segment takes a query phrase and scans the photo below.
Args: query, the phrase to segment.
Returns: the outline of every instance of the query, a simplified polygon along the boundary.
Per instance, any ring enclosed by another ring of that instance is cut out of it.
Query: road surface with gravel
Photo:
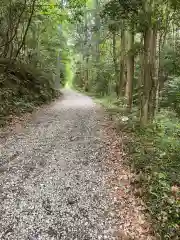
[[[106,157],[104,143],[99,121],[100,117],[99,108],[89,97],[74,92],[70,90],[64,90],[64,96],[49,107],[41,110],[35,120],[28,123],[25,129],[17,134],[13,134],[7,138],[5,145],[1,146],[0,151],[0,239],[23,240],[48,240],[52,239],[81,240],[115,239],[113,236],[113,220],[108,212],[110,207],[111,201],[108,196],[108,191],[105,182],[107,170],[104,166],[103,162]]]

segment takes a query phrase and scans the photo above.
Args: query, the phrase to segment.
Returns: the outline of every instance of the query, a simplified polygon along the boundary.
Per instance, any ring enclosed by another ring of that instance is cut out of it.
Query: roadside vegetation
[[[127,137],[125,146],[129,161],[135,176],[132,182],[137,196],[143,198],[152,217],[155,231],[160,239],[180,239],[180,233],[180,66],[180,36],[179,32],[180,12],[179,1],[174,0],[164,1],[147,1],[141,0],[119,1],[113,0],[102,3],[96,0],[87,3],[81,23],[76,30],[75,41],[76,66],[77,70],[73,82],[75,87],[92,95],[105,106],[116,125],[118,133],[124,133]]]
[[[151,215],[157,235],[161,239],[180,239],[180,4],[178,0],[109,0],[105,1],[95,0],[58,1],[54,0],[2,0],[0,6],[0,127],[15,115],[32,110],[37,106],[50,101],[59,96],[61,87],[67,84],[96,97],[105,107],[116,124],[118,132],[126,134],[128,140],[125,145],[130,165],[135,176],[132,182],[137,196],[143,198],[146,203],[148,211]]]
[[[0,4],[0,25],[1,29],[0,34],[0,126],[3,126],[7,121],[12,119],[14,115],[18,115],[27,111],[31,111],[37,106],[49,102],[60,95],[60,89],[65,83],[68,76],[68,71],[70,63],[69,54],[69,50],[67,44],[67,34],[72,23],[76,21],[76,16],[77,8],[81,3],[78,1],[69,2],[65,5],[59,1],[43,0],[2,0]],[[70,17],[68,11],[72,12]]]

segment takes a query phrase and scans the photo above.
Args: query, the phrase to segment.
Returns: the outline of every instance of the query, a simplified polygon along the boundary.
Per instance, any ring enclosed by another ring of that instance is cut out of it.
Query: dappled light
[[[28,0],[1,0],[0,5],[0,201],[0,239],[21,240],[60,240],[114,240],[125,239],[153,240],[157,239],[168,240],[180,239],[180,23],[180,0]]]

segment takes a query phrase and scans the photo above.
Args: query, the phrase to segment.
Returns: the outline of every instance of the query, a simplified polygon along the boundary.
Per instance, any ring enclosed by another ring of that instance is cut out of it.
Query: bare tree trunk
[[[144,76],[144,55],[143,57],[144,51],[141,50],[140,55],[140,64],[141,68],[140,75],[138,81],[138,87],[139,91],[138,89],[139,103],[139,117],[140,123],[143,115],[143,92]],[[141,37],[141,43],[143,47],[144,45],[144,38],[143,33]]]
[[[149,117],[149,109],[150,95],[151,87],[152,87],[150,67],[150,44],[152,37],[152,29],[150,28],[148,29],[147,29],[144,35],[144,62],[143,60],[144,66],[144,86],[143,101],[142,112],[142,116],[141,120],[144,125],[148,123]]]
[[[114,68],[115,72],[116,84],[118,83],[119,79],[119,73],[117,64],[117,60],[116,47],[116,33],[114,30],[112,34],[113,46],[113,56]]]
[[[85,78],[85,82],[84,89],[87,93],[89,89],[89,67],[88,66],[89,62],[89,58],[87,55],[86,60],[86,65]]]
[[[126,89],[125,94],[127,102],[127,110],[130,111],[131,111],[132,105],[132,100],[133,88],[134,70],[134,54],[132,50],[133,50],[134,40],[134,34],[133,29],[128,29],[127,34],[127,49],[128,53],[127,60],[127,74]]]
[[[99,66],[100,62],[100,43],[99,45],[100,41],[100,14],[99,16],[100,12],[100,4],[99,0],[95,0],[95,11],[96,9],[95,18],[95,26],[96,30],[95,35],[95,40],[96,44],[95,42],[96,58],[96,77],[97,81],[99,81],[100,71],[98,70],[100,70]]]
[[[5,40],[5,44],[3,54],[4,59],[6,57],[7,57],[9,50],[9,39],[12,37],[10,37],[12,30],[12,1],[10,0],[9,3],[8,19],[8,28],[6,34]]]
[[[151,94],[150,98],[150,102],[149,113],[152,121],[155,115],[156,109],[156,98],[158,82],[158,76],[159,66],[159,62],[157,54],[157,29],[154,28],[152,31],[152,37],[150,45],[150,55],[151,53],[150,59],[151,73],[151,77],[152,85],[150,94]]]
[[[156,54],[157,40],[157,31],[156,27],[153,23],[153,13],[155,5],[155,0],[150,0],[152,1],[144,1],[143,7],[145,12],[147,13],[148,26],[144,32],[144,62],[143,60],[144,68],[144,77],[143,81],[144,85],[144,89],[143,94],[141,123],[145,125],[151,120],[153,119],[155,110],[156,96],[156,90],[155,71]]]
[[[87,93],[89,86],[89,71],[88,67],[89,69],[88,63],[89,65],[89,56],[88,41],[88,26],[87,17],[87,13],[86,11],[85,18],[85,53],[84,57],[85,61],[85,70],[84,85],[84,89]]]
[[[118,93],[121,97],[123,94],[123,88],[125,81],[125,34],[124,25],[123,27],[122,25],[121,34],[121,47],[120,62],[120,69],[119,80]],[[125,23],[121,24],[123,25],[123,24]]]
[[[160,64],[161,48],[161,38],[160,33],[157,33],[156,39],[157,41],[156,48],[156,52],[155,69],[155,82],[154,99],[154,114],[155,116],[158,111],[159,107],[159,99],[160,85],[159,80],[160,82]]]
[[[156,93],[155,78],[154,80],[155,74],[155,70],[154,66],[155,66],[156,47],[157,31],[151,27],[149,27],[146,31],[144,37],[144,86],[143,105],[143,115],[141,119],[144,125],[148,123],[150,119],[152,119],[154,115],[154,109],[155,111],[154,105],[156,101]]]

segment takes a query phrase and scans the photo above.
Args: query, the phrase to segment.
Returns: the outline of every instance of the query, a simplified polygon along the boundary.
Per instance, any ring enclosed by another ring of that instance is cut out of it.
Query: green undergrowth
[[[24,64],[18,64],[18,63],[10,65],[8,71],[6,68],[6,61],[2,62],[4,63],[0,62],[0,126],[5,125],[10,118],[14,115],[20,115],[26,112],[31,112],[38,106],[51,101],[55,98],[60,95],[60,91],[54,89],[52,80],[48,74]]]
[[[139,194],[144,200],[147,205],[148,212],[151,214],[155,230],[160,239],[180,239],[180,191],[179,193],[180,185],[180,121],[174,113],[163,110],[157,116],[153,124],[145,127],[140,127],[136,114],[137,112],[135,108],[131,114],[127,114],[121,101],[111,97],[106,97],[102,98],[96,98],[96,101],[104,105],[112,119],[112,120],[116,122],[117,131],[123,131],[129,139],[126,143],[126,150],[129,154],[131,160],[129,161],[136,176],[133,182],[133,186],[135,186],[136,190],[139,189]]]

